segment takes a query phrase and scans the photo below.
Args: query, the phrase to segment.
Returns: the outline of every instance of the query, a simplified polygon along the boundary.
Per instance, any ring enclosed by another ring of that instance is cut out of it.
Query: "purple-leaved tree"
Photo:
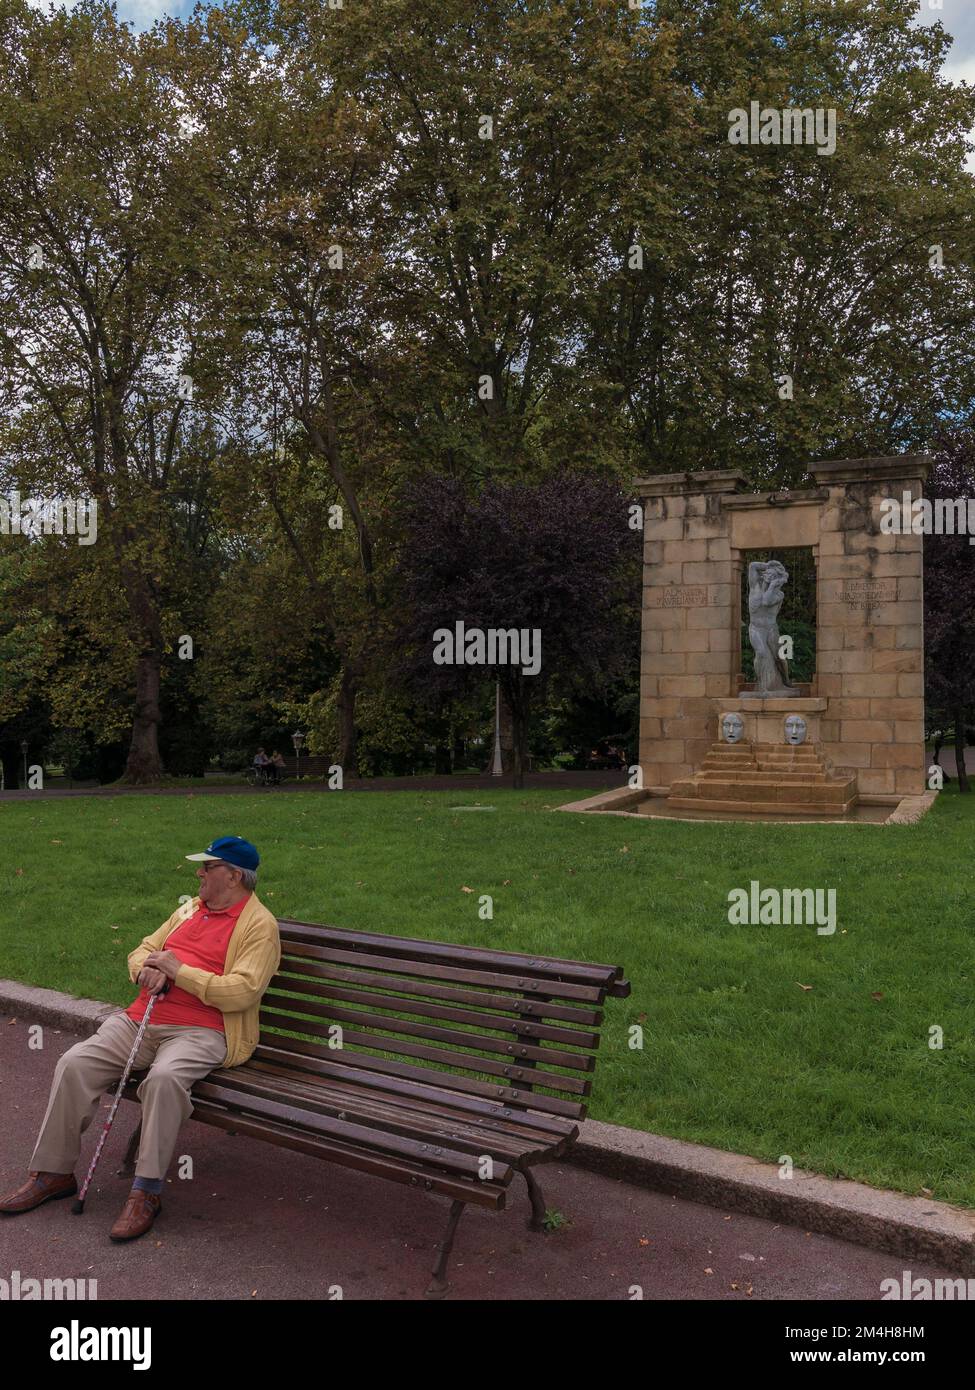
[[[523,787],[530,713],[552,687],[598,690],[624,668],[629,637],[623,610],[639,605],[639,534],[628,529],[627,500],[618,483],[593,474],[569,473],[539,482],[489,484],[472,496],[458,480],[433,475],[410,486],[404,498],[404,532],[400,558],[403,664],[413,685],[430,697],[458,692],[488,678],[498,680],[512,716],[514,736],[513,787]],[[525,674],[524,649],[518,662],[506,659],[511,653],[489,648],[490,632],[537,634],[531,650],[540,652],[537,674]],[[468,640],[450,648],[459,623]],[[437,664],[436,651],[453,656],[452,664]]]
[[[937,711],[945,723],[953,724],[955,753],[960,792],[970,791],[965,762],[966,727],[975,719],[975,548],[965,534],[925,536],[924,551],[925,692],[929,715]],[[935,450],[935,462],[924,492],[928,498],[975,499],[975,431],[963,430],[946,437]]]

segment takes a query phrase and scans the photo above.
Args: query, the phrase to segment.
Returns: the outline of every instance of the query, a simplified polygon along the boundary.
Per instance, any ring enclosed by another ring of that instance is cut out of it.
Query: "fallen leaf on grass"
[[[882,991],[875,991],[871,993],[871,998],[876,1001],[880,1001],[885,997]]]
[[[799,982],[796,982],[800,989],[807,992],[812,990],[814,986],[803,984]]]
[[[462,885],[460,891],[467,893],[471,893],[475,890],[465,885]]]

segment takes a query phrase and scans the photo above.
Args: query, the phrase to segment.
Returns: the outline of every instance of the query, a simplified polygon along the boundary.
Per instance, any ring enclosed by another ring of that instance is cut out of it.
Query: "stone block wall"
[[[645,787],[663,789],[696,771],[718,733],[717,700],[735,697],[740,666],[741,570],[745,551],[811,545],[817,562],[817,670],[810,694],[829,701],[820,724],[823,752],[837,771],[856,774],[860,793],[885,795],[917,793],[925,787],[921,536],[882,534],[879,505],[883,496],[920,495],[929,462],[925,456],[818,463],[809,469],[817,487],[780,494],[747,494],[743,475],[730,470],[642,479],[636,486],[644,502],[644,574],[641,652],[640,757]]]

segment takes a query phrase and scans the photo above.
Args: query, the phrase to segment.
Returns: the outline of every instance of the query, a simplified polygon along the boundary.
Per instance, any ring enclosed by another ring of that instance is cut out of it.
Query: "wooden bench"
[[[215,1070],[192,1087],[193,1119],[450,1198],[451,1207],[427,1297],[443,1297],[452,1242],[466,1203],[501,1211],[514,1173],[523,1175],[531,1205],[530,1228],[542,1230],[546,1207],[533,1167],[561,1157],[575,1140],[591,1088],[605,998],[629,996],[621,968],[281,920],[282,962],[262,1000],[260,1043],[245,1065]],[[132,1173],[142,1122],[131,1139],[121,1173]],[[124,1094],[133,1096],[144,1071],[132,1077]]]

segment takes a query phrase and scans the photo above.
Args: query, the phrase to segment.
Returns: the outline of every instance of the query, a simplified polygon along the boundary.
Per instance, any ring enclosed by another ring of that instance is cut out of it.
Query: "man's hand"
[[[169,980],[174,981],[177,973],[182,963],[172,952],[164,950],[150,953],[143,964],[162,972]]]
[[[158,994],[167,983],[167,977],[163,971],[144,965],[137,978],[137,983],[147,989],[152,994]]]

